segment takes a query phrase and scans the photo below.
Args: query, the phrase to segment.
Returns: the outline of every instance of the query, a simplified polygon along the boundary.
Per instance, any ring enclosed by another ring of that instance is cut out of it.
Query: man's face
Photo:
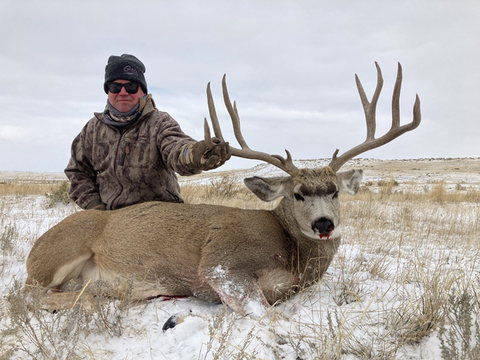
[[[108,99],[111,105],[119,111],[125,113],[130,111],[135,105],[139,103],[139,99],[145,95],[140,85],[137,92],[133,94],[128,93],[125,89],[125,87],[122,87],[119,93],[113,93],[109,91],[108,94]],[[115,83],[124,84],[131,83],[127,80],[115,80]]]

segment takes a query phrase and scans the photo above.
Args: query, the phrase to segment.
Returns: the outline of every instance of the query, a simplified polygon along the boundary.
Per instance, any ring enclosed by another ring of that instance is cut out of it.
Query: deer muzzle
[[[320,238],[323,238],[324,236],[328,239],[330,235],[333,231],[335,227],[332,221],[326,217],[322,217],[315,222],[312,227],[313,231],[319,234]]]

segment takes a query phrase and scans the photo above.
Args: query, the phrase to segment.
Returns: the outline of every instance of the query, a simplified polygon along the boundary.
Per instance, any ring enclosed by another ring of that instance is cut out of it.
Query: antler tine
[[[207,150],[208,149],[212,149],[214,146],[214,144],[211,138],[211,134],[207,119],[205,117],[204,120],[204,138]]]
[[[288,167],[293,166],[293,168],[297,171],[298,171],[298,167],[297,169],[293,164],[293,161],[291,155],[289,151],[285,149],[286,155],[287,153],[287,157],[286,159],[279,155],[270,155],[273,157],[279,160],[284,166]]]
[[[236,102],[234,100],[234,106],[232,106],[228,93],[226,82],[226,74],[223,75],[222,82],[222,86],[224,101],[226,107],[229,113],[231,118],[235,136],[242,149],[249,149],[249,148],[241,132],[239,114],[238,116],[238,111],[236,106]]]
[[[402,79],[402,66],[398,64],[397,78],[395,84],[392,99],[392,125],[389,131],[379,138],[375,138],[375,131],[376,123],[375,116],[376,106],[383,84],[383,79],[379,65],[375,62],[377,69],[377,86],[371,102],[368,101],[360,81],[356,74],[356,81],[365,114],[367,126],[367,138],[364,142],[347,151],[338,157],[338,148],[335,152],[329,165],[336,173],[347,161],[360,154],[367,151],[381,146],[391,141],[405,133],[414,129],[420,124],[421,120],[420,101],[417,94],[413,109],[413,121],[400,127],[400,117],[399,102]]]
[[[210,87],[210,81],[207,85],[207,99],[209,111],[210,116],[215,135],[217,137],[222,141],[224,141],[223,136],[221,130],[216,112],[214,103],[213,98]],[[205,118],[206,125],[208,128],[208,124]]]
[[[355,74],[355,78],[357,87],[361,100],[363,106],[366,119],[367,131],[367,136],[366,141],[375,139],[376,125],[376,108],[377,104],[383,85],[383,79],[382,75],[381,70],[377,62],[374,63],[377,69],[377,85],[371,102],[369,102],[366,95],[360,80],[357,74]]]
[[[241,132],[240,121],[235,101],[233,106],[230,101],[226,84],[226,75],[224,75],[222,81],[223,96],[226,107],[230,115],[233,126],[235,136],[242,149],[240,149],[230,146],[231,154],[234,156],[244,158],[264,161],[273,165],[292,175],[296,174],[298,172],[298,168],[294,164],[290,154],[286,149],[287,158],[284,158],[279,155],[271,155],[262,152],[251,150],[248,146]],[[218,119],[216,113],[213,98],[210,89],[210,84],[207,85],[207,94],[209,110],[216,136],[223,140]],[[204,134],[208,134],[206,130]]]

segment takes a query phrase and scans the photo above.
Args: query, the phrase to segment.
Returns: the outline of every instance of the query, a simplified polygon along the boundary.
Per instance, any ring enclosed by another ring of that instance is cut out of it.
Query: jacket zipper
[[[117,162],[116,162],[120,145],[122,139],[124,134],[133,127],[140,123],[141,121],[145,121],[147,115],[154,111],[152,110],[147,113],[143,113],[140,117],[140,118],[136,120],[134,125],[127,128],[129,129],[122,128],[120,131],[120,137],[118,141],[118,145],[116,150],[114,162],[114,172],[116,176],[117,166]],[[127,142],[122,157],[120,164],[123,166],[125,161],[126,155],[128,155],[130,152],[129,142]],[[118,199],[121,195],[123,191],[123,186],[122,186],[120,181],[118,182],[120,185],[122,190],[120,192],[116,197],[112,200],[110,210],[114,209],[114,204]],[[152,101],[153,103],[153,98]]]
[[[114,173],[116,177],[117,169],[117,160],[116,162],[121,141],[125,132],[123,128],[120,132],[120,136],[118,140],[118,143],[115,155],[114,164]],[[119,198],[123,191],[123,186],[121,182],[117,181],[121,188],[121,189],[117,196],[112,200],[110,209],[108,210],[113,210],[114,208],[115,201]],[[121,164],[121,166],[123,166],[125,159],[125,155],[126,157],[125,150],[122,155]]]
[[[123,167],[125,162],[126,157],[130,152],[130,142],[127,142],[123,153],[122,156],[121,162],[121,166]]]

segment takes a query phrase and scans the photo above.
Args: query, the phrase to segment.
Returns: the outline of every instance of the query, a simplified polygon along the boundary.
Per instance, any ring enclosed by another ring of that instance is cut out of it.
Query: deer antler
[[[223,95],[225,104],[231,118],[235,136],[242,149],[240,149],[230,146],[231,154],[238,157],[264,161],[273,165],[292,175],[296,174],[298,172],[298,168],[293,163],[292,158],[288,150],[285,150],[288,157],[284,158],[279,155],[272,155],[257,151],[251,150],[248,146],[241,132],[240,121],[235,101],[232,107],[231,101],[230,101],[226,84],[226,75],[224,75],[222,81]],[[216,112],[214,103],[210,88],[210,83],[207,84],[207,97],[210,116],[215,135],[220,140],[224,141]],[[205,132],[205,141],[207,145],[213,147],[213,142],[211,139],[210,131],[206,117],[204,122]]]
[[[377,85],[371,102],[369,102],[366,96],[362,85],[357,75],[355,77],[357,86],[365,113],[367,129],[367,136],[365,142],[356,146],[337,157],[339,150],[336,150],[329,165],[336,173],[347,161],[364,152],[381,146],[391,141],[405,133],[418,127],[421,121],[420,101],[417,94],[413,109],[413,121],[400,127],[400,117],[399,102],[402,77],[402,68],[399,62],[398,65],[397,77],[392,98],[392,125],[390,130],[385,134],[379,138],[375,138],[376,123],[375,116],[377,102],[383,85],[383,80],[381,70],[378,64],[374,62],[377,69]]]

